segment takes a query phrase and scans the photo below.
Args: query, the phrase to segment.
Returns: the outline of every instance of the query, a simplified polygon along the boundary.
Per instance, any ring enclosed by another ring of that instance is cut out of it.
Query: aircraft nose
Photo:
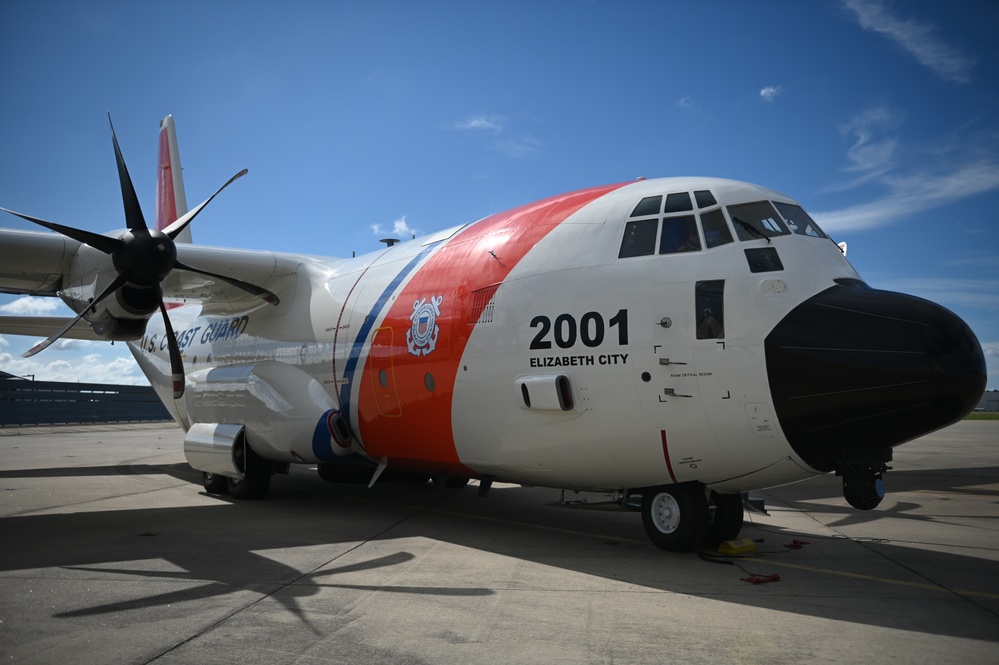
[[[861,282],[845,282],[829,288],[797,306],[766,336],[765,345],[769,381],[777,417],[794,451],[813,468],[830,472],[849,450],[894,446],[959,420],[977,406],[986,385],[986,371],[983,351],[973,332],[959,317],[941,306],[913,296],[872,289]]]

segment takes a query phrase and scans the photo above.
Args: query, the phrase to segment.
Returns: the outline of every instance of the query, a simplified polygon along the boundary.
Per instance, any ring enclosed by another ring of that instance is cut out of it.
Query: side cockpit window
[[[630,221],[626,224],[624,237],[619,253],[619,258],[625,258],[651,255],[655,253],[655,249],[658,227],[658,218]]]

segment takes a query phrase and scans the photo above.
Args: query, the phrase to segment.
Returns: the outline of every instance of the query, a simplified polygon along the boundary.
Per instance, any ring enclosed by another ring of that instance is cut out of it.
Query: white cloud
[[[507,118],[500,115],[479,115],[450,125],[451,129],[462,131],[492,134],[498,137],[488,146],[496,151],[513,158],[520,159],[528,156],[538,151],[542,144],[534,138],[529,136],[515,137],[509,135]]]
[[[759,95],[762,100],[767,102],[771,102],[783,92],[781,86],[768,86],[760,89]]]
[[[6,347],[10,345],[10,343],[7,339],[2,336],[0,336],[0,347]]]
[[[22,316],[43,315],[50,314],[60,308],[61,301],[54,298],[44,297],[24,296],[6,304],[0,305],[0,313]]]
[[[419,229],[410,226],[406,219],[406,216],[402,216],[394,221],[390,230],[386,227],[380,224],[374,224],[370,225],[372,232],[377,236],[384,236],[387,234],[394,238],[403,239],[408,239],[420,233]]]
[[[499,132],[504,128],[505,118],[499,115],[483,115],[470,118],[453,124],[453,128],[458,130],[469,131],[480,131]]]
[[[125,350],[123,345],[112,350],[107,348],[103,353],[92,353],[76,357],[67,358],[65,354],[57,354],[58,358],[43,353],[31,358],[24,358],[0,351],[0,369],[17,376],[34,376],[35,380],[52,381],[138,385],[143,385],[148,383],[130,354]]]
[[[999,340],[992,342],[982,342],[981,344],[985,358],[988,377],[987,387],[990,389],[998,389],[999,383]]]
[[[825,192],[839,192],[866,185],[880,190],[872,199],[837,210],[813,213],[816,220],[829,232],[855,231],[885,226],[915,214],[972,196],[999,189],[999,159],[996,150],[999,137],[986,131],[963,128],[939,139],[917,144],[906,144],[895,134],[907,118],[905,113],[884,105],[875,105],[855,115],[839,127],[840,133],[853,137],[853,142],[847,152],[848,164],[842,169],[851,179],[825,187]]]
[[[675,103],[676,107],[684,109],[692,109],[694,106],[694,102],[690,96],[685,96]]]
[[[894,160],[897,150],[898,142],[896,137],[881,135],[901,127],[906,114],[883,105],[877,105],[864,110],[840,126],[840,132],[845,135],[849,134],[854,136],[854,143],[848,151],[849,165],[844,171],[861,174],[856,179],[847,184],[831,188],[835,190],[852,188],[885,173],[895,166]]]
[[[48,349],[58,351],[76,351],[99,344],[104,344],[107,342],[100,342],[89,340],[82,340],[62,338],[53,343]]]
[[[878,288],[912,294],[952,308],[974,308],[990,312],[999,311],[999,280],[946,278],[900,278],[879,281],[874,285]]]
[[[863,29],[882,34],[942,79],[961,83],[970,81],[970,71],[976,59],[965,55],[941,41],[934,34],[933,26],[895,16],[878,0],[844,0],[844,6],[855,14],[860,25]]]

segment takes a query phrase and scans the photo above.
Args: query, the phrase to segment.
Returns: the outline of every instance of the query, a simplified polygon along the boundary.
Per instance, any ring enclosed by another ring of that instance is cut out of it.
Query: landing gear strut
[[[842,476],[844,497],[851,506],[860,510],[869,510],[875,508],[881,501],[885,494],[882,474],[889,470],[887,463],[892,460],[892,449],[887,447],[854,449],[844,453],[836,468],[836,475]]]

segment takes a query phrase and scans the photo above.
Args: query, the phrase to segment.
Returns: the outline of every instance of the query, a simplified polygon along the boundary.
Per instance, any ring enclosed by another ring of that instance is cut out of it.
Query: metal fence
[[[48,424],[150,421],[171,420],[169,414],[151,387],[143,386],[33,381],[8,379],[0,381],[0,426]]]

